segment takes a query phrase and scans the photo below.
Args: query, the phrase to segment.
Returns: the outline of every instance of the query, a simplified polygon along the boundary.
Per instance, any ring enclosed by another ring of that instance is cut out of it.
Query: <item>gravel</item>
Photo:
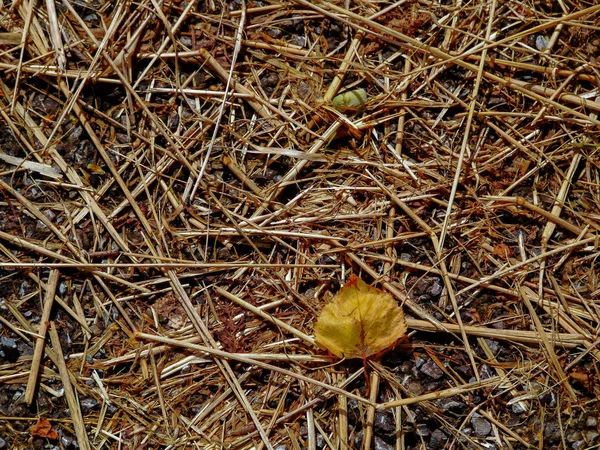
[[[475,413],[472,418],[471,421],[473,428],[475,436],[482,438],[487,436],[491,433],[492,427],[488,420],[484,418],[480,415]]]

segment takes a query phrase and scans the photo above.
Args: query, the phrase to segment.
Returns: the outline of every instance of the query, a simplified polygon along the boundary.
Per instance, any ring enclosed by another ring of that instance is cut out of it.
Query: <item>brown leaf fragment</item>
[[[59,436],[57,432],[53,429],[52,425],[48,419],[44,417],[40,417],[35,425],[30,428],[30,432],[33,437],[39,437],[46,438],[50,440],[58,440]]]

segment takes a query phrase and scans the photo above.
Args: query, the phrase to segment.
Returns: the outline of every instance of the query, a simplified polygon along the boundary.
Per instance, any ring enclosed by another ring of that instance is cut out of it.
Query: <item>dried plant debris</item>
[[[334,2],[298,0],[281,2],[133,2],[100,0],[92,2],[3,2],[0,16],[0,448],[25,449],[59,445],[65,449],[170,448],[291,449],[592,448],[600,444],[597,329],[599,324],[598,236],[600,232],[599,84],[600,6],[592,2]],[[316,345],[313,331],[323,304],[354,276],[380,288],[406,315],[407,336],[383,356],[362,361],[332,357]]]

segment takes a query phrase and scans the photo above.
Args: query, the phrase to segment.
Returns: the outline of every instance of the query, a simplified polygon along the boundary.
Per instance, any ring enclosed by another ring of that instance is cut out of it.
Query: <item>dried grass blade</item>
[[[302,340],[306,343],[313,346],[315,345],[314,338],[306,334],[286,323],[265,312],[235,295],[220,287],[215,286],[215,290],[224,297],[236,303],[256,315],[265,319],[280,328],[289,332]]]
[[[139,339],[145,339],[203,352],[222,358],[228,359],[245,363],[245,364],[257,366],[265,369],[281,373],[294,379],[297,379],[335,393],[346,396],[364,404],[370,405],[371,401],[359,396],[353,394],[337,387],[300,374],[292,371],[275,366],[256,360],[247,358],[243,356],[204,346],[183,341],[145,333],[138,332],[135,336]]]
[[[43,307],[38,334],[35,345],[29,377],[25,394],[25,401],[29,406],[33,401],[36,389],[40,365],[44,350],[46,334],[58,282],[60,274],[59,270],[51,270],[43,302]]]
[[[573,401],[577,401],[577,396],[569,383],[568,379],[564,372],[555,352],[554,345],[550,341],[537,314],[530,301],[529,298],[533,293],[527,292],[529,289],[525,287],[520,287],[521,296],[535,325],[538,335],[544,346],[548,356],[556,373],[559,382],[563,385]]]
[[[59,336],[54,322],[52,320],[49,331],[53,349],[56,353],[56,360],[54,361],[58,368],[64,388],[68,406],[71,413],[71,418],[79,446],[83,450],[91,450],[91,446],[86,432],[85,425],[77,396],[72,384],[71,383],[71,375],[69,370],[66,365],[62,350]]]

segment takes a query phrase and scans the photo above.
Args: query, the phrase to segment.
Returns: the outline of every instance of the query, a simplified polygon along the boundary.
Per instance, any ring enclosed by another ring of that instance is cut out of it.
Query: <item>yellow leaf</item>
[[[390,347],[406,333],[407,328],[403,310],[390,294],[368,285],[364,281],[353,275],[342,289],[335,295],[330,303],[324,307],[315,325],[315,338],[317,345],[326,348],[333,354],[342,358],[362,358],[363,360]]]

